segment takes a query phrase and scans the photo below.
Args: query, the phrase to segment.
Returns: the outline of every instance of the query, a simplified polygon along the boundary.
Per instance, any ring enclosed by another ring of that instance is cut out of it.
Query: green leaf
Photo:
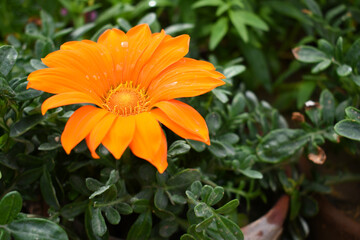
[[[190,23],[178,23],[180,24],[175,24],[171,25],[164,29],[165,32],[170,35],[173,35],[186,30],[192,29],[194,28],[194,24]]]
[[[215,156],[219,158],[224,158],[228,155],[227,150],[223,143],[220,142],[212,139],[211,144],[208,148],[211,153]]]
[[[114,185],[106,185],[101,187],[96,191],[94,192],[89,196],[89,199],[91,199],[97,196],[102,194],[106,191],[112,186]]]
[[[93,217],[93,207],[90,205],[89,205],[86,210],[85,213],[85,229],[87,236],[88,239],[91,240],[107,240],[108,238],[107,234],[108,232],[101,237],[94,233],[92,225]]]
[[[242,240],[245,238],[244,237],[238,225],[224,216],[218,215],[215,222],[218,230],[218,232],[223,239],[230,240]]]
[[[297,129],[276,129],[267,134],[264,138],[262,138],[259,144],[256,149],[258,157],[264,162],[275,163],[280,162],[284,160],[289,158],[305,145],[310,139],[303,130]]]
[[[170,148],[169,146],[168,154],[168,158],[172,158],[179,155],[185,154],[189,152],[191,148],[190,145],[187,144],[186,141],[182,140],[178,140],[171,144]]]
[[[215,219],[214,216],[211,216],[207,218],[198,224],[196,225],[195,229],[198,233],[199,232],[206,230],[212,222],[216,220]]]
[[[229,214],[237,208],[239,204],[239,200],[238,199],[234,199],[230,201],[221,207],[215,210],[216,213],[221,214]]]
[[[20,194],[16,191],[13,191],[8,193],[1,199],[0,204],[0,225],[4,225],[10,223],[18,214],[21,210],[22,206],[22,198]]]
[[[12,125],[11,124],[10,131],[10,137],[17,137],[23,134],[32,128],[39,123],[44,120],[44,117],[40,114],[35,114],[23,118],[19,121]]]
[[[310,11],[316,15],[317,15],[322,17],[322,13],[319,5],[313,0],[305,0],[305,3],[308,7]]]
[[[243,40],[244,42],[248,42],[249,38],[247,30],[244,22],[243,21],[242,17],[234,11],[230,10],[229,12],[229,16],[232,23],[237,31],[239,35]]]
[[[220,128],[222,123],[220,115],[216,112],[212,112],[207,115],[205,119],[209,129],[210,134],[215,134],[216,131]]]
[[[202,203],[197,204],[194,208],[194,211],[197,217],[203,217],[207,218],[213,215],[212,210],[206,203],[200,202]]]
[[[178,229],[178,225],[175,220],[165,219],[160,222],[159,231],[160,236],[165,237],[163,238],[168,238],[175,233]]]
[[[319,210],[318,202],[313,198],[309,196],[305,196],[304,198],[303,196],[301,208],[301,212],[304,217],[312,217],[316,216]]]
[[[24,219],[17,220],[10,223],[7,227],[7,229],[15,240],[47,240],[51,239],[58,240],[68,240],[67,234],[60,226],[53,222],[46,219],[36,218],[22,218]]]
[[[298,215],[301,207],[300,194],[298,190],[296,190],[292,192],[290,200],[290,220],[294,220]]]
[[[93,178],[86,178],[85,183],[86,183],[86,187],[90,190],[93,191],[97,191],[100,187],[104,186],[104,184]]]
[[[13,67],[16,61],[18,54],[14,47],[12,46],[5,45],[0,47],[0,72],[3,76],[7,76]]]
[[[328,58],[325,53],[321,51],[316,48],[309,46],[301,46],[293,49],[293,54],[296,59],[302,62],[308,63],[312,63],[324,61],[324,60],[328,59]]]
[[[120,223],[121,217],[118,211],[112,207],[107,207],[103,209],[103,210],[105,214],[106,219],[108,220],[110,224],[116,225]]]
[[[116,184],[119,180],[120,179],[119,174],[119,172],[118,171],[113,169],[110,173],[109,178],[106,183],[106,185]]]
[[[322,91],[320,97],[320,103],[322,116],[322,120],[324,121],[326,125],[333,125],[335,117],[335,101],[334,97],[330,91],[326,89]]]
[[[243,10],[238,10],[233,12],[236,14],[238,19],[242,19],[240,21],[244,23],[246,25],[254,27],[264,31],[268,31],[269,29],[266,23],[259,17],[255,14],[251,12]]]
[[[150,13],[146,14],[143,18],[141,18],[137,24],[137,25],[142,24],[148,24],[150,26],[156,19],[157,18],[155,13]]]
[[[121,28],[127,32],[128,31],[132,28],[131,24],[125,19],[123,18],[118,18],[116,21],[117,23],[120,27]]]
[[[0,228],[0,240],[11,240],[10,235],[10,233],[4,229]]]
[[[204,151],[206,148],[206,144],[202,142],[194,140],[188,139],[185,140],[189,143],[189,144],[195,151],[200,152]]]
[[[346,119],[337,123],[334,128],[336,133],[347,138],[354,140],[360,141],[360,122],[350,119]]]
[[[209,46],[210,50],[214,50],[221,41],[226,34],[228,30],[228,19],[225,17],[223,17],[219,19],[218,20],[214,25],[213,24],[211,30]]]
[[[40,179],[40,187],[42,195],[47,204],[48,204],[56,209],[60,209],[60,205],[57,198],[55,189],[52,182],[50,174],[46,168],[45,166],[43,169],[43,174]]]
[[[55,24],[51,16],[43,10],[41,10],[40,14],[42,26],[42,31],[45,36],[49,37],[53,36],[53,35],[55,31]]]
[[[311,69],[311,73],[315,74],[319,72],[324,70],[330,66],[332,62],[330,59],[324,59],[324,60],[320,62]]]
[[[107,231],[107,227],[104,219],[101,212],[100,208],[92,208],[92,214],[91,223],[92,229],[95,234],[99,236],[103,236]]]
[[[157,189],[154,196],[154,202],[155,206],[159,209],[165,209],[167,207],[168,203],[168,198],[165,193],[163,189],[161,188],[157,188]]]
[[[345,110],[346,116],[353,120],[359,121],[360,123],[360,110],[353,107],[347,107]]]
[[[129,204],[125,203],[118,203],[120,204],[116,204],[115,207],[119,212],[120,214],[127,215],[132,213],[133,211],[133,210]]]
[[[224,74],[226,78],[231,78],[242,73],[246,69],[244,65],[234,65],[229,67],[228,67],[224,69]]]
[[[44,64],[38,59],[31,59],[30,61],[30,65],[36,70],[47,68],[48,67]]]
[[[79,202],[73,202],[68,204],[61,208],[60,213],[60,215],[68,219],[72,219],[81,214],[84,212],[88,204],[88,202],[86,199],[85,201]]]
[[[184,169],[168,179],[167,184],[168,187],[177,188],[186,188],[192,184],[190,183],[196,182],[194,181],[200,180],[201,175],[199,171],[195,169]]]
[[[149,238],[151,232],[152,226],[152,217],[151,212],[147,211],[143,213],[139,215],[139,216],[135,222],[131,227],[128,234],[126,239],[129,240],[135,240],[144,239],[144,240]]]
[[[312,81],[304,81],[306,82],[301,82],[298,88],[297,97],[297,108],[300,109],[304,106],[305,102],[309,100],[316,86],[316,82]]]
[[[338,76],[343,77],[347,76],[352,73],[352,68],[349,66],[345,64],[341,65],[336,69],[336,71],[338,75]]]
[[[263,177],[262,173],[258,171],[250,169],[251,168],[247,168],[245,169],[238,169],[241,173],[250,178],[257,179],[262,179]]]
[[[220,0],[202,0],[198,1],[192,5],[192,7],[193,9],[207,6],[218,6],[223,4],[224,3]]]
[[[211,192],[207,198],[206,198],[205,202],[210,206],[212,206],[219,202],[223,197],[224,195],[224,188],[219,186],[216,186]]]

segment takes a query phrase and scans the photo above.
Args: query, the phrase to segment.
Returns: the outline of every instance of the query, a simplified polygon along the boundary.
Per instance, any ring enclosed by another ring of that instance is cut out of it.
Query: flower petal
[[[204,119],[195,109],[188,105],[182,102],[175,100],[171,100],[167,101],[163,101],[155,104],[161,111],[165,113],[168,119],[166,119],[155,111],[155,112],[159,117],[159,121],[164,120],[163,124],[179,135],[190,137],[192,135],[185,135],[185,133],[190,133],[198,138],[197,139],[191,138],[190,139],[201,141],[209,145],[210,143],[208,128]],[[172,121],[173,123],[169,122]]]
[[[212,64],[192,59],[184,58],[183,59],[170,66],[158,75],[150,85],[147,92],[154,103],[160,101],[183,97],[191,97],[200,95],[210,91],[216,87],[218,87],[226,83],[219,78],[225,78],[225,76],[218,72],[214,71],[214,68]]]
[[[145,112],[135,116],[136,122],[136,127],[133,140],[130,144],[130,148],[135,155],[148,161],[155,166],[156,163],[162,162],[161,159],[157,159],[158,155],[157,154],[162,143],[163,143],[162,138],[163,133],[161,128],[158,122],[150,112]]]
[[[74,147],[90,133],[90,132],[108,112],[102,109],[89,105],[82,107],[75,111],[68,121],[65,127],[61,137],[61,142],[65,151],[69,154]]]
[[[100,96],[104,96],[110,88],[112,82],[114,82],[113,63],[110,53],[103,45],[87,41],[75,42],[76,41],[62,45],[60,50],[54,52],[49,54],[42,60],[44,64],[51,68],[65,68],[69,71],[75,71],[84,77],[89,85],[97,91]],[[76,79],[72,80],[76,82]]]
[[[167,141],[165,135],[163,131],[161,131],[161,141],[159,149],[156,154],[152,163],[155,166],[161,175],[164,171],[165,171],[168,165],[167,158]]]
[[[105,137],[112,126],[114,121],[116,120],[116,115],[111,113],[109,113],[94,127],[86,138],[86,142],[93,158],[99,158],[99,156],[95,153],[97,147],[98,147]]]
[[[98,101],[92,97],[84,93],[78,92],[64,92],[66,93],[61,93],[53,96],[49,98],[44,101],[41,107],[42,113],[43,115],[50,109],[66,105],[82,103],[90,103],[101,106],[101,102]]]
[[[175,122],[170,118],[161,110],[158,108],[151,110],[151,112],[157,120],[163,124],[179,136],[185,139],[189,139],[199,141],[204,141],[203,138],[189,131],[180,125]]]
[[[115,29],[110,29],[105,31],[99,38],[97,42],[105,47],[110,51],[113,61],[113,69],[115,76],[115,80],[112,84],[114,87],[121,83],[126,81],[126,79],[123,79],[123,72],[126,63],[125,58],[128,51],[127,47],[128,45],[128,38],[126,34],[122,31],[114,28]]]
[[[137,61],[135,67],[133,71],[132,82],[133,80],[134,85],[140,84],[140,81],[139,76],[144,66],[149,60],[156,50],[159,47],[163,40],[166,36],[164,31],[163,30],[159,33],[152,34],[150,43],[149,44]]]
[[[129,145],[131,141],[133,138],[135,130],[135,120],[134,116],[120,117],[119,115],[116,119],[105,137],[102,142],[105,147],[111,152],[116,159],[120,159],[123,153]]]
[[[182,35],[175,38],[170,38],[163,40],[141,71],[138,81],[142,87],[147,88],[151,82],[159,73],[172,64],[178,61],[182,58],[188,53],[190,36],[186,35]]]

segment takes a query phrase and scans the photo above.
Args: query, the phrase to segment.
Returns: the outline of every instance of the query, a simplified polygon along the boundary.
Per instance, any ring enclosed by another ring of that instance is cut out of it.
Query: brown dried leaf
[[[317,149],[317,154],[312,153],[308,154],[308,156],[309,160],[310,160],[316,164],[322,164],[324,163],[326,159],[326,155],[324,151],[321,147],[318,146]]]

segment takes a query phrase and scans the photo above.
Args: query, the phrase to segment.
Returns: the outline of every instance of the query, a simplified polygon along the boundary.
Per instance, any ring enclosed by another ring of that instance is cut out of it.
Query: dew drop
[[[121,46],[125,48],[128,47],[128,42],[121,42]]]
[[[155,0],[150,0],[152,1],[149,1],[148,5],[151,7],[155,7],[157,3],[156,2]]]

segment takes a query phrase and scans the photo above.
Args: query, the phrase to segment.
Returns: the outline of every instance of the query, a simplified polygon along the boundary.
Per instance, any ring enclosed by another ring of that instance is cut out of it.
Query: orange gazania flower
[[[92,104],[80,107],[69,119],[61,136],[61,142],[67,154],[81,141],[85,138],[89,149],[94,158],[99,158],[96,152],[97,147],[102,143],[117,160],[128,146],[135,155],[148,161],[156,167],[160,173],[164,172],[167,166],[167,141],[159,123],[163,124],[178,135],[186,139],[192,139],[210,144],[208,129],[204,120],[198,112],[187,104],[173,99],[177,98],[198,96],[224,84],[222,74],[215,71],[213,64],[184,57],[188,53],[189,41],[189,35],[182,35],[174,38],[162,32],[152,34],[148,26],[144,24],[136,26],[125,33],[117,29],[108,30],[101,35],[97,42],[87,40],[66,42],[59,50],[49,54],[42,61],[48,68],[38,70],[30,74],[28,78],[28,87],[55,94],[42,103],[42,113],[45,114],[47,110],[65,105],[83,103]]]

